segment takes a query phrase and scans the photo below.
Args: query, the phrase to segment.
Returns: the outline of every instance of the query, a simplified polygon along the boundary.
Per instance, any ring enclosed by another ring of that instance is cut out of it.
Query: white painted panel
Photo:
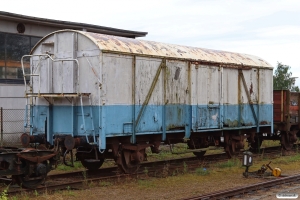
[[[53,93],[76,93],[77,70],[77,66],[75,62],[73,61],[58,61],[60,62],[55,62],[53,65]],[[61,33],[57,33],[55,37],[54,36],[55,55],[55,59],[74,59],[75,54],[77,46],[76,43],[76,33],[62,32]]]
[[[238,71],[237,69],[223,68],[223,103],[226,104],[237,105],[238,103]]]
[[[198,105],[215,104],[219,104],[221,100],[221,75],[220,71],[218,67],[208,66],[198,66],[198,68],[196,68],[196,78],[195,83],[196,81],[196,87],[197,103]]]
[[[39,73],[41,77],[40,82],[40,92],[43,93],[48,93],[50,92],[49,87],[49,82],[50,78],[52,81],[52,76],[50,76],[49,71],[49,67],[50,61],[47,61],[50,59],[45,59],[47,60],[42,60],[40,64],[40,73]],[[52,61],[51,62],[52,64]]]
[[[57,36],[57,40],[56,38],[55,44],[57,52],[55,53],[71,53],[73,52],[74,34],[76,33],[68,32],[58,32],[60,33],[55,33]]]
[[[204,66],[197,66],[196,69],[196,81],[195,79],[196,85],[196,91],[197,105],[206,105],[207,103],[207,98],[208,98],[207,94],[208,76],[208,67]]]
[[[253,103],[257,103],[258,99],[258,69],[254,68],[253,68],[249,70],[242,70],[243,75],[246,83],[246,89],[242,81],[242,78],[240,83],[241,85],[241,99],[242,103],[244,103],[248,104],[249,102],[246,91],[250,96],[250,98]]]
[[[260,104],[272,104],[273,102],[273,71],[268,69],[259,69],[259,98]]]
[[[76,79],[75,86],[80,93],[91,93],[91,101],[92,105],[100,105],[99,87],[101,87],[102,81],[102,73],[101,68],[102,62],[101,60],[102,56],[101,52],[95,44],[88,38],[80,34],[75,37],[78,37],[76,46],[74,47],[78,49],[75,53],[77,59],[79,63],[79,79],[80,80]],[[83,99],[84,104],[87,104],[87,98]],[[77,73],[73,75],[77,78]]]
[[[63,79],[62,75],[63,73],[63,69],[62,62],[56,62],[54,63],[53,64],[53,69],[52,73],[53,79],[53,93],[62,93],[63,91]]]
[[[69,62],[63,62],[62,65],[62,71],[63,71],[61,79],[62,81],[63,87],[62,92],[65,93],[76,93],[75,87],[76,77],[77,79],[76,68],[77,68],[76,64],[72,61],[73,62],[67,61]]]
[[[100,70],[100,58],[99,56],[96,56],[92,57],[82,57],[78,58],[79,64],[79,79],[78,81],[77,78],[77,74],[74,74],[75,86],[73,87],[77,88],[79,87],[79,91],[81,93],[91,93],[93,97],[93,105],[98,105],[99,103],[99,95],[98,95],[100,83],[102,83],[102,76]],[[77,84],[79,80],[79,82],[79,86],[78,87]]]
[[[189,81],[188,72],[189,74],[188,67],[188,62],[171,60],[168,60],[166,64],[167,65],[166,70],[166,99],[168,102],[168,104],[188,104],[189,102],[189,91],[188,93],[189,87]]]
[[[219,67],[210,66],[206,69],[208,70],[207,77],[208,78],[207,85],[207,99],[209,104],[219,104],[221,99],[220,97],[221,81],[220,72]]]
[[[128,56],[113,54],[103,54],[103,91],[105,95],[105,105],[127,104],[132,104],[132,57]]]
[[[252,68],[251,73],[250,81],[251,79],[251,81],[249,90],[252,102],[257,103],[258,103],[258,94],[259,96],[258,92],[259,92],[258,84],[259,78],[258,80],[259,74],[259,72],[257,68]]]
[[[162,61],[161,59],[150,58],[142,57],[137,57],[136,59],[135,80],[136,81],[135,86],[135,103],[138,105],[142,105],[144,102],[153,82],[158,69]],[[155,82],[154,89],[149,100],[148,105],[162,105],[163,103],[163,74],[164,69],[162,69],[158,78]]]

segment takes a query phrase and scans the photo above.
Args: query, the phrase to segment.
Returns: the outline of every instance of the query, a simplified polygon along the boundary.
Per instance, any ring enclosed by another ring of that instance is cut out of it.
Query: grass
[[[227,168],[240,167],[241,165],[241,161],[238,159],[230,159],[232,160],[228,160],[228,161],[215,164],[216,167],[219,168]]]
[[[104,181],[100,181],[98,185],[101,187],[106,187],[111,186],[114,184],[112,182]]]
[[[82,162],[74,162],[74,167],[67,166],[63,164],[59,164],[56,169],[58,171],[65,171],[63,172],[70,171],[79,170],[84,169],[84,168],[81,163]]]
[[[155,188],[156,186],[153,182],[152,180],[138,180],[137,183],[138,187],[142,189],[149,188]]]
[[[198,167],[195,171],[196,175],[202,176],[209,175],[210,172],[205,168],[201,167],[199,169]]]
[[[280,146],[280,141],[278,140],[275,141],[271,140],[264,140],[261,145],[261,147],[269,147]]]
[[[295,162],[299,162],[300,160],[300,155],[298,154],[296,155],[294,155],[286,157],[281,157],[273,161],[272,163],[277,164],[286,164],[293,165]]]

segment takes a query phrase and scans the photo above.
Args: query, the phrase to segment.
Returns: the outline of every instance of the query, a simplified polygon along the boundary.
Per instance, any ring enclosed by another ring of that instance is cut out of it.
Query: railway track
[[[56,174],[48,175],[45,184],[40,186],[33,190],[29,189],[25,189],[18,187],[10,187],[7,193],[11,196],[23,192],[27,192],[29,193],[33,191],[41,192],[47,190],[47,192],[64,189],[83,189],[85,185],[92,182],[107,181],[119,181],[123,179],[131,179],[141,178],[144,176],[159,177],[163,177],[168,176],[174,174],[174,172],[179,173],[183,172],[185,170],[191,171],[195,170],[200,167],[207,167],[210,165],[215,163],[229,160],[226,154],[222,153],[223,154],[214,154],[203,156],[202,158],[192,157],[160,161],[142,163],[142,164],[137,173],[129,175],[130,174],[122,174],[117,167],[102,168],[98,170],[93,171],[85,170],[60,174]],[[280,152],[278,147],[268,149],[264,152],[264,156],[268,156],[270,158],[273,156],[277,156]],[[242,159],[242,152],[235,158]],[[254,158],[255,156],[261,157],[263,154],[254,154]],[[3,179],[9,185],[9,179]]]
[[[253,192],[258,192],[256,191],[264,190],[281,185],[295,183],[299,182],[300,178],[300,174],[290,176],[286,177],[279,177],[273,180],[267,181],[237,188],[219,191],[213,193],[187,198],[184,200],[201,200],[220,199],[224,199],[233,197],[238,196],[240,197],[247,194],[253,194]]]

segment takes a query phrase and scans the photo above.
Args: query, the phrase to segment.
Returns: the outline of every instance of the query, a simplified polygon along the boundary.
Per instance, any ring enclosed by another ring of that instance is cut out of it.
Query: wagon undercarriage
[[[29,188],[34,188],[44,182],[48,172],[52,169],[55,168],[58,160],[59,159],[58,152],[53,150],[40,150],[32,148],[26,148],[22,149],[16,148],[2,147],[4,148],[0,148],[0,176],[3,177],[11,176],[12,180],[16,183],[22,187]]]

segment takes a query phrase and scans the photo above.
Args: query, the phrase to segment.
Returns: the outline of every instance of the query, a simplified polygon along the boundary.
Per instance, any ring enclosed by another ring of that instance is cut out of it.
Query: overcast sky
[[[13,13],[43,18],[85,23],[129,30],[148,32],[148,36],[140,39],[190,46],[229,51],[250,54],[258,56],[264,59],[276,68],[277,61],[290,66],[293,76],[299,77],[295,84],[300,86],[300,0],[104,0],[54,0],[48,1],[26,0],[6,0],[1,3],[0,10]]]

